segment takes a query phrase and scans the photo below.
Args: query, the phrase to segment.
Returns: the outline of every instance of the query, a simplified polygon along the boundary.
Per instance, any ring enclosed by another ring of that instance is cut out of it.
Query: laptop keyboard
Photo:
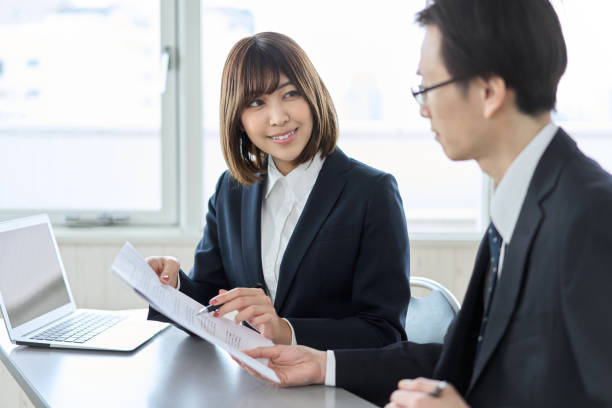
[[[83,343],[93,338],[99,334],[123,320],[126,317],[113,315],[103,315],[95,313],[84,312],[79,314],[52,327],[31,338],[37,340],[76,343]]]

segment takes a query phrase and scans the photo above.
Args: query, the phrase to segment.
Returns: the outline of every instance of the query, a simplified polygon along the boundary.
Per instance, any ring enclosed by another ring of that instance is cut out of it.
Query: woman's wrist
[[[292,345],[292,330],[288,322],[284,319],[279,317],[280,332],[275,342],[277,344]]]

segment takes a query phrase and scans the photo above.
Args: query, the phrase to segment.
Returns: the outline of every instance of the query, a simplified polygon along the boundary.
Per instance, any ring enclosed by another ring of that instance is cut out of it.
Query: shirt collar
[[[303,199],[311,190],[323,165],[325,158],[321,158],[320,154],[315,154],[312,160],[299,165],[287,175],[283,176],[276,166],[271,156],[268,156],[268,172],[267,183],[264,198],[267,199],[276,184],[282,181],[285,182],[294,195],[297,200]]]
[[[268,198],[269,195],[276,184],[283,176],[277,168],[274,163],[273,159],[268,155],[268,163],[267,180],[266,187],[264,195],[264,198]]]
[[[539,161],[544,152],[559,128],[553,121],[546,125],[512,162],[493,194],[490,206],[491,219],[506,245],[510,242],[513,233],[532,177]]]

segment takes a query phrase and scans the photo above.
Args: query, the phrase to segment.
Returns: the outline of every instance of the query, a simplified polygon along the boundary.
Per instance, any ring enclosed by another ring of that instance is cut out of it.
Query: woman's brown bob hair
[[[297,165],[311,160],[319,150],[324,158],[334,151],[338,135],[338,128],[336,112],[331,98],[325,86],[308,57],[295,41],[282,34],[271,32],[264,32],[238,41],[231,50],[226,60],[222,76],[220,110],[220,130],[223,153],[231,174],[236,180],[245,185],[253,184],[262,180],[261,175],[267,172],[266,154],[254,145],[242,129],[240,118],[244,108],[257,96],[274,92],[278,87],[281,74],[285,74],[309,104],[313,118],[313,131],[308,143],[296,160]]]

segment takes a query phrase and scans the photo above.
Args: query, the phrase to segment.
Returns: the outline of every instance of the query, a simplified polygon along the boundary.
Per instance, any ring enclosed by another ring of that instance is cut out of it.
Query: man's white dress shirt
[[[515,159],[508,168],[502,179],[494,191],[490,205],[491,220],[502,238],[502,243],[498,267],[498,277],[501,276],[506,245],[510,243],[530,182],[542,155],[558,130],[558,126],[550,121],[521,152]]]

